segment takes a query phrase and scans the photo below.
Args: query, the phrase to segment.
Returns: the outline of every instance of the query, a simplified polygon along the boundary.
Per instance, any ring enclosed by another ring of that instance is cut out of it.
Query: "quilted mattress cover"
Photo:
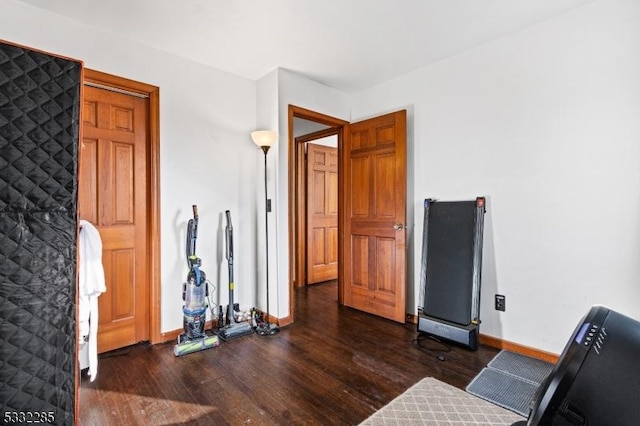
[[[77,180],[81,63],[6,43],[0,41],[0,399],[3,424],[29,423],[74,424],[75,382],[76,378],[75,335],[77,204]]]

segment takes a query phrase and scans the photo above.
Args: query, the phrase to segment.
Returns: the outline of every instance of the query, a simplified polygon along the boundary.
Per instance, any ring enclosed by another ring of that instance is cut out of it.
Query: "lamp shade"
[[[251,133],[251,137],[255,144],[259,147],[266,147],[264,146],[271,147],[276,143],[277,139],[277,132],[269,130],[258,130],[260,131],[255,131]]]

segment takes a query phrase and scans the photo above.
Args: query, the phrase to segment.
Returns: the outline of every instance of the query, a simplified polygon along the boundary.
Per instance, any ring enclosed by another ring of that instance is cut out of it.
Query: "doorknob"
[[[404,225],[401,223],[397,223],[399,224],[395,224],[394,227],[395,230],[400,230],[404,229]]]

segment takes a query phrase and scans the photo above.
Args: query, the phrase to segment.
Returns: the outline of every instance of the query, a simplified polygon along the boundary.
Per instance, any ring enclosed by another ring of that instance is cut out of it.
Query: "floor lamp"
[[[264,182],[265,204],[265,238],[266,244],[265,248],[266,266],[266,318],[263,318],[263,323],[257,326],[256,333],[263,336],[273,335],[280,331],[278,325],[270,323],[269,312],[269,250],[268,227],[268,214],[271,209],[270,202],[267,195],[267,154],[271,146],[275,144],[277,140],[277,132],[268,130],[253,131],[251,134],[252,139],[257,146],[261,148],[264,154]]]

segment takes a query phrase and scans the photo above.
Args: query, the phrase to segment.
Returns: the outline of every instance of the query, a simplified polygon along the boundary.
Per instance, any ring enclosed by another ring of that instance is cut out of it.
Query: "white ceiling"
[[[79,0],[20,0],[26,3],[81,21],[89,25],[198,62],[254,80],[259,79],[277,67],[285,68],[337,89],[350,93],[373,86],[498,38],[554,17],[594,0],[226,0],[115,0],[101,1]]]

